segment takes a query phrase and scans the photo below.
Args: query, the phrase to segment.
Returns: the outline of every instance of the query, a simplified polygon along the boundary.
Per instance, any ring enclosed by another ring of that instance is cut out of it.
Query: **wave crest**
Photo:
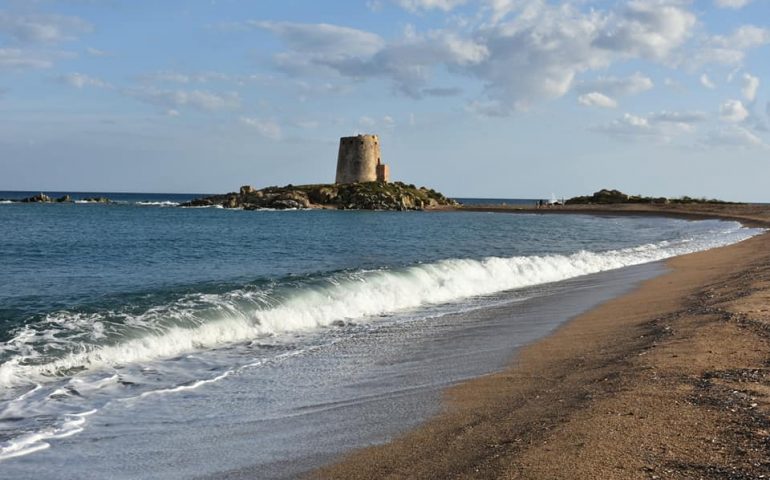
[[[138,316],[108,312],[85,315],[64,311],[47,319],[44,325],[26,326],[0,349],[7,359],[0,367],[0,386],[43,381],[75,371],[105,368],[175,356],[196,350],[216,348],[237,342],[250,341],[268,335],[276,335],[328,326],[340,321],[358,320],[434,304],[453,302],[471,297],[491,294],[664,259],[674,256],[738,242],[757,234],[759,230],[743,229],[736,223],[727,223],[728,228],[702,237],[673,243],[666,242],[603,252],[582,251],[569,255],[490,257],[483,259],[450,259],[402,268],[338,273],[311,280],[255,289],[244,288],[221,294],[191,294],[167,305],[153,307]]]

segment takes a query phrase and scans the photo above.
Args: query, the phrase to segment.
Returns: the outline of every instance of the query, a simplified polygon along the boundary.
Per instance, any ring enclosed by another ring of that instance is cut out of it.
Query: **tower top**
[[[359,135],[345,137],[341,137],[340,142],[360,141],[369,141],[373,140],[378,142],[379,140],[378,135],[374,134],[357,134]]]

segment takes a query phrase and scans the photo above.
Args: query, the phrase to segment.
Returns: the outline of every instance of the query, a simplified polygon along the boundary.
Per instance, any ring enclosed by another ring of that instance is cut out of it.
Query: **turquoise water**
[[[64,204],[0,204],[0,277],[4,280],[0,295],[0,467],[20,478],[41,458],[53,465],[84,447],[87,438],[128,413],[152,419],[159,410],[155,398],[174,398],[178,408],[164,414],[185,422],[185,401],[202,392],[217,399],[210,409],[224,408],[216,393],[270,377],[264,367],[292,359],[285,374],[313,377],[318,365],[333,363],[337,374],[361,372],[342,362],[331,346],[371,340],[378,329],[398,327],[399,339],[391,348],[404,348],[415,335],[434,335],[453,326],[425,321],[493,309],[501,303],[549,294],[567,298],[576,292],[566,283],[583,277],[740,241],[758,232],[731,222],[642,218],[612,218],[444,212],[255,211],[174,207],[184,197],[160,195],[142,199],[133,197],[114,205]],[[249,408],[293,402],[309,393],[281,390],[274,379],[259,398],[250,398]],[[129,446],[119,443],[108,448],[124,450]],[[367,365],[365,353],[355,360]]]

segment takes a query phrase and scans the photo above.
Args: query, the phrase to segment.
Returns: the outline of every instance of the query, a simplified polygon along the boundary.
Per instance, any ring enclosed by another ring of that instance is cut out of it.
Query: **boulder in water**
[[[89,197],[83,199],[84,202],[91,203],[107,204],[114,203],[109,198],[105,197]]]
[[[20,201],[23,203],[48,203],[53,202],[51,198],[42,192],[37,195],[30,197],[25,198]]]

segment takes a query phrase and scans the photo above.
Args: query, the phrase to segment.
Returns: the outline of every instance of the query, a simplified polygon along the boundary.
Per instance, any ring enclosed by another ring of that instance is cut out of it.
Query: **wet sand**
[[[563,325],[551,335],[519,351],[507,370],[466,382],[445,391],[442,413],[388,444],[357,451],[313,474],[316,478],[414,478],[601,479],[704,478],[747,479],[770,477],[770,239],[767,233],[736,245],[670,259],[667,264],[671,272],[645,282],[633,292],[609,301]],[[753,225],[768,225],[770,208],[762,206],[699,206],[673,207],[617,206],[609,208],[563,208],[558,213],[643,214],[736,218]],[[491,211],[533,211],[497,208]]]

